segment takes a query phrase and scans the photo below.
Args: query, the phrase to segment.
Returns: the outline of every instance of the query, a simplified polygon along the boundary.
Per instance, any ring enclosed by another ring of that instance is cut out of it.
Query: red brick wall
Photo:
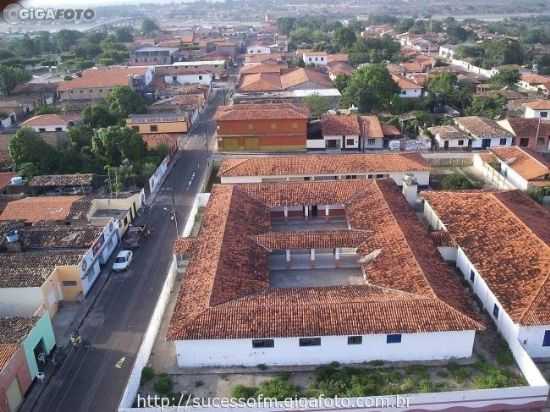
[[[291,135],[302,136],[305,140],[307,137],[307,120],[299,119],[292,119],[288,120],[259,120],[225,121],[218,121],[218,135],[222,137],[225,136],[262,136]]]

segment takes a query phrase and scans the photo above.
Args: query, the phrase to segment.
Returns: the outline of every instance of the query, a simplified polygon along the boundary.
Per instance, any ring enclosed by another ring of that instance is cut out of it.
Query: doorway
[[[46,364],[47,351],[44,343],[43,339],[40,339],[40,340],[36,345],[33,350],[34,355],[36,362],[38,370],[38,372],[43,372],[45,368]]]

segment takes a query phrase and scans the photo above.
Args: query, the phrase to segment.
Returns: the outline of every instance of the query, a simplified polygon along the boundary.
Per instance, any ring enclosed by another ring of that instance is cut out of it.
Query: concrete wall
[[[11,412],[7,401],[6,392],[16,378],[21,394],[24,395],[32,382],[24,353],[22,347],[18,347],[17,351],[2,369],[0,372],[0,412]]]
[[[252,339],[189,340],[175,341],[178,367],[228,366],[255,366],[259,364],[276,365],[306,365],[327,364],[334,361],[345,363],[356,363],[375,360],[400,361],[413,361],[471,357],[475,332],[471,331],[453,332],[421,333],[403,334],[401,343],[386,343],[386,334],[363,335],[363,343],[359,345],[348,345],[346,336],[321,336],[321,346],[299,347],[299,337],[290,337],[274,338],[274,347],[258,349],[252,348]]]
[[[510,190],[515,189],[514,185],[495,169],[483,160],[479,154],[474,154],[473,159],[473,164],[476,169],[480,171],[483,176],[485,180],[500,190]]]
[[[213,75],[210,73],[205,71],[204,73],[196,74],[183,74],[171,76],[172,75],[164,75],[164,82],[168,84],[172,84],[177,83],[182,84],[198,84],[207,85],[207,86],[211,84],[213,80]],[[174,81],[174,77],[177,79]]]
[[[187,132],[189,129],[189,124],[187,120],[176,121],[172,122],[156,122],[152,121],[148,123],[144,124],[132,124],[131,120],[128,121],[128,126],[132,128],[142,135],[153,134],[174,133],[178,133],[182,134]],[[156,126],[156,130],[151,130],[152,125],[154,129]]]
[[[38,372],[38,365],[33,351],[37,344],[42,340],[47,355],[49,354],[56,344],[53,328],[49,314],[46,311],[35,324],[33,328],[23,341],[22,344],[23,349],[27,362],[31,379],[35,378]]]
[[[44,302],[42,292],[40,287],[21,287],[19,288],[0,288],[0,312],[4,316],[20,316],[29,317],[33,315],[36,311]]]
[[[545,333],[550,330],[550,325],[544,325],[542,326],[520,326],[519,328],[518,339],[520,343],[530,355],[535,358],[550,358],[550,346],[543,346],[543,341]]]

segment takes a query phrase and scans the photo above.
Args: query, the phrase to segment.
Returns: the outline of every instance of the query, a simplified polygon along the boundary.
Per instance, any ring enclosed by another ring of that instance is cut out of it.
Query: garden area
[[[148,394],[172,398],[175,403],[190,396],[202,398],[220,397],[253,398],[260,397],[281,399],[297,397],[355,397],[484,389],[527,385],[507,346],[494,329],[490,328],[476,337],[475,354],[471,359],[465,360],[436,361],[421,363],[372,361],[353,365],[343,365],[336,363],[314,367],[303,366],[289,367],[269,367],[265,365],[258,365],[254,368],[231,368],[178,370],[178,374],[157,373],[151,368],[144,369],[142,376],[142,385],[139,392],[142,397]]]

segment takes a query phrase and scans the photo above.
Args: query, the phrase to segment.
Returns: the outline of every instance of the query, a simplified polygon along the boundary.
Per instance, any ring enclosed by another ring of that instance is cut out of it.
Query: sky
[[[57,0],[54,2],[51,0],[25,0],[21,3],[26,7],[52,7],[53,4],[55,8],[61,8],[65,7],[80,8],[93,7],[110,5],[131,4],[163,2],[171,2],[174,0],[88,0],[90,1],[82,0]]]

